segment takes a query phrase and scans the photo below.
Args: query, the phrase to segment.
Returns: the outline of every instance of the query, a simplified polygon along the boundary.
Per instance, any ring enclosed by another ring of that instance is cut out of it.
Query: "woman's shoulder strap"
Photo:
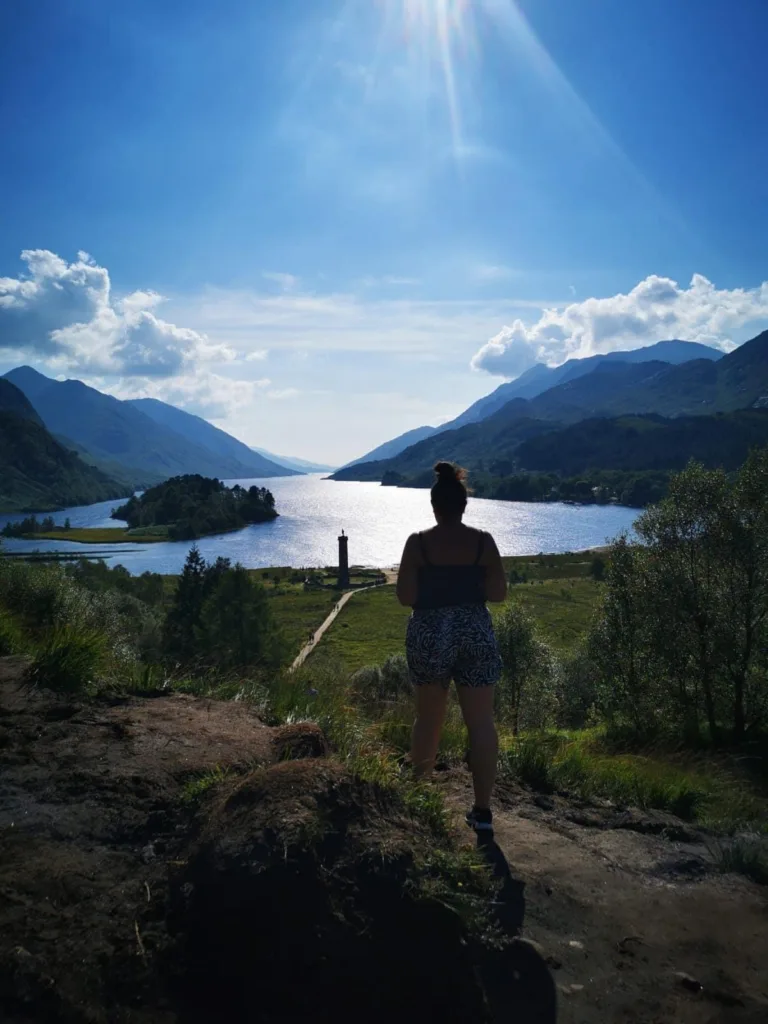
[[[479,565],[482,557],[485,545],[486,534],[482,531],[477,531],[479,532],[477,552],[476,554],[475,565]]]
[[[417,535],[422,556],[426,565],[431,565],[430,560],[427,553],[425,541],[423,533],[419,532]]]

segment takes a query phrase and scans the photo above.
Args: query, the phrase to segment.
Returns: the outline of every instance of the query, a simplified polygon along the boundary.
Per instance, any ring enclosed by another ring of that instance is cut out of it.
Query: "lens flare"
[[[472,38],[471,9],[471,0],[389,0],[390,5],[400,8],[406,45],[418,48],[422,54],[434,55],[440,65],[450,117],[454,146],[458,148],[461,138],[461,121],[455,69],[455,53],[458,46],[468,46]]]

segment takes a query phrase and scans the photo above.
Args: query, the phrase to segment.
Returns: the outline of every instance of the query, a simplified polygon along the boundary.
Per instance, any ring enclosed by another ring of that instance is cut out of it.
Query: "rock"
[[[553,811],[555,807],[554,801],[549,797],[545,795],[536,795],[533,802],[541,809],[547,811]]]
[[[703,984],[685,972],[674,972],[674,977],[677,983],[688,991],[697,994],[703,990]]]
[[[570,940],[568,943],[569,947],[580,951],[584,950],[584,946],[582,942],[578,940]]]
[[[272,741],[273,754],[276,761],[284,761],[326,757],[329,752],[329,747],[326,737],[320,728],[312,723],[298,723],[279,728],[274,730]]]

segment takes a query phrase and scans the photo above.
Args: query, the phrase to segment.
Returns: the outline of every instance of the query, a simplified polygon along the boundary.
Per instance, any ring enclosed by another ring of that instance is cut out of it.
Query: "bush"
[[[353,691],[363,702],[379,703],[396,701],[405,696],[410,697],[413,692],[406,658],[402,655],[390,655],[382,665],[367,666],[357,671],[350,680]]]
[[[61,693],[79,693],[88,691],[92,686],[104,661],[105,649],[105,639],[103,635],[93,630],[79,628],[69,625],[55,627],[46,636],[34,660],[27,670],[27,682]]]
[[[527,612],[514,600],[508,600],[497,617],[494,625],[502,660],[502,677],[496,689],[497,713],[502,720],[509,723],[515,736],[521,730],[543,728],[554,723],[557,706],[556,693],[559,665],[550,648],[538,638],[533,621]]]
[[[21,632],[16,622],[8,612],[0,607],[0,656],[6,656],[15,654],[22,650],[24,645]]]
[[[720,843],[710,848],[718,867],[723,873],[736,873],[741,874],[762,885],[768,885],[768,844],[755,837],[741,837],[726,843]]]

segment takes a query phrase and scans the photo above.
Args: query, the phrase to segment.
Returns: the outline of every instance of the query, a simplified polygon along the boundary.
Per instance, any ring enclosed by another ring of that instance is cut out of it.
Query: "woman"
[[[437,478],[430,492],[436,526],[408,538],[402,555],[396,593],[401,604],[414,608],[407,630],[406,653],[416,697],[416,718],[413,729],[411,754],[414,771],[419,777],[428,774],[433,767],[447,706],[448,688],[453,678],[463,716],[468,730],[475,803],[466,816],[467,824],[478,830],[492,829],[490,799],[496,773],[498,745],[493,716],[494,686],[501,673],[501,660],[485,601],[503,601],[506,596],[506,578],[497,547],[491,535],[462,524],[467,501],[466,472],[450,463],[442,461],[435,466]]]

